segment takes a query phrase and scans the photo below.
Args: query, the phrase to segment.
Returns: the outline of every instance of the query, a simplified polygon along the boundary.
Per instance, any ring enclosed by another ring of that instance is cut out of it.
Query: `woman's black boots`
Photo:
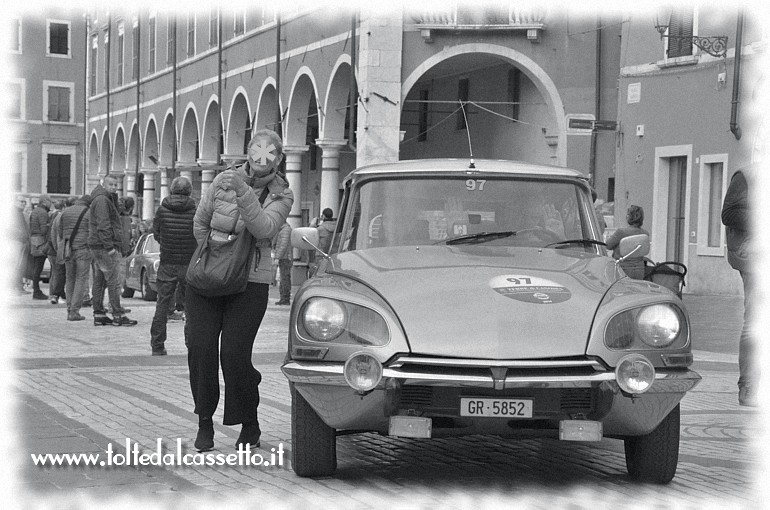
[[[194,446],[199,452],[211,450],[214,446],[214,430],[212,418],[204,418],[200,417],[198,431],[194,444]]]

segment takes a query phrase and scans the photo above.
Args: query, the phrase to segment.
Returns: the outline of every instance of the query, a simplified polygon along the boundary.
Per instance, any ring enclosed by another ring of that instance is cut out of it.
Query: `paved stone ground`
[[[168,357],[150,357],[149,327],[155,304],[136,299],[124,300],[140,324],[134,328],[94,327],[90,321],[67,322],[65,306],[32,301],[29,293],[11,298],[8,308],[17,325],[11,336],[18,340],[13,376],[16,428],[21,460],[14,471],[19,498],[27,507],[80,506],[92,501],[131,505],[141,501],[179,506],[210,506],[211,501],[235,504],[243,498],[250,505],[291,508],[297,506],[447,508],[483,507],[512,502],[534,508],[617,506],[656,506],[756,508],[761,500],[755,478],[761,465],[757,447],[762,434],[757,411],[737,406],[735,383],[737,376],[737,336],[740,329],[742,304],[740,298],[709,296],[685,296],[693,321],[697,370],[704,379],[682,402],[682,437],[677,477],[665,487],[631,483],[626,473],[622,442],[610,438],[594,444],[560,442],[548,439],[506,440],[494,437],[419,440],[381,437],[372,433],[338,438],[339,469],[333,478],[301,479],[290,468],[290,402],[288,386],[279,368],[285,352],[288,307],[270,306],[256,343],[252,360],[262,373],[261,396],[262,456],[284,448],[285,466],[37,467],[30,461],[30,453],[104,453],[110,444],[117,453],[125,453],[126,438],[138,444],[143,453],[154,452],[158,438],[170,449],[180,439],[186,453],[194,453],[192,445],[197,423],[190,394],[181,323],[169,323]],[[222,426],[221,405],[215,419],[215,454],[233,454],[239,428]]]

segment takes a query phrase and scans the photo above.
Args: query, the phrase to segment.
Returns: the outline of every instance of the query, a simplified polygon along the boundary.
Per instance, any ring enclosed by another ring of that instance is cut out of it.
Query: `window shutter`
[[[669,29],[669,35],[674,37],[669,37],[668,52],[668,57],[671,58],[682,56],[692,55],[692,49],[693,23],[694,12],[692,7],[681,7],[672,12]]]
[[[58,121],[58,111],[59,109],[58,104],[59,100],[58,87],[48,87],[48,121]]]

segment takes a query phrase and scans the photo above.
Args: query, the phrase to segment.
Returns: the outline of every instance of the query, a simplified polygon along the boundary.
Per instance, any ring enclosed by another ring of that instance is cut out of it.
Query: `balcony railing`
[[[415,27],[419,29],[427,42],[431,42],[431,30],[511,30],[526,31],[529,40],[539,40],[540,32],[544,29],[545,9],[534,7],[524,7],[513,5],[476,5],[457,2],[448,2],[447,7],[423,11],[415,10],[411,12],[410,17]]]

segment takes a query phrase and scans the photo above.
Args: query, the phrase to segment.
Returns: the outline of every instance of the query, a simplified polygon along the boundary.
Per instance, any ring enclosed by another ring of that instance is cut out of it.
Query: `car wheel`
[[[157,292],[152,289],[149,283],[149,278],[146,271],[143,271],[141,279],[142,289],[142,296],[144,301],[155,301],[157,298]]]
[[[680,407],[678,404],[655,429],[647,435],[630,437],[626,437],[624,441],[627,470],[632,479],[640,481],[665,484],[672,480],[676,472],[677,467],[680,435]]]
[[[336,453],[336,431],[324,423],[298,391],[291,384],[292,406],[292,419],[291,423],[292,441],[292,468],[298,476],[305,477],[330,476],[336,469],[337,464]]]
[[[123,284],[121,297],[126,298],[132,298],[134,294],[135,290],[127,286],[126,282],[124,280]]]

